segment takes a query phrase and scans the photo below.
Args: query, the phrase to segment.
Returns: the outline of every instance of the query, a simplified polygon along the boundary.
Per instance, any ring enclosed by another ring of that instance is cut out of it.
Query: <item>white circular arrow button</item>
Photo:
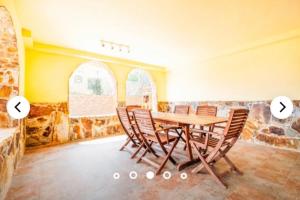
[[[22,96],[16,96],[12,98],[7,102],[6,108],[7,106],[7,111],[10,116],[11,117],[15,119],[21,119],[27,116],[30,110],[30,105],[27,99]]]
[[[271,103],[271,112],[273,116],[279,119],[285,119],[289,117],[292,114],[293,110],[293,103],[288,97],[284,96],[279,96],[275,98],[274,98],[272,102]]]

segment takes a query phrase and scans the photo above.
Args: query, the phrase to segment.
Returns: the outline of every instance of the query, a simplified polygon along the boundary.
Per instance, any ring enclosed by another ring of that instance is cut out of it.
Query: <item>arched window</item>
[[[93,116],[110,115],[115,114],[115,109],[117,105],[117,98],[116,81],[114,77],[106,65],[100,62],[89,62],[80,65],[72,74],[69,80],[69,106],[70,116]]]
[[[133,69],[128,75],[128,77],[126,83],[126,105],[143,105],[147,104],[152,110],[156,111],[157,109],[157,105],[156,88],[154,83],[150,75],[145,71],[141,69]]]

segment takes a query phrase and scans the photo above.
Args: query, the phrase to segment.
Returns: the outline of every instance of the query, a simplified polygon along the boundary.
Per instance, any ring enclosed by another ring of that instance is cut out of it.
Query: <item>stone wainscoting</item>
[[[24,131],[23,131],[18,127],[14,128],[10,128],[0,129],[0,199],[4,199],[5,196],[10,186],[14,170],[21,159],[24,153],[25,147],[25,138]]]
[[[52,103],[32,104],[29,116],[25,119],[26,133],[26,146],[31,147],[46,145],[60,144],[72,141],[110,136],[124,133],[118,120],[117,116],[98,117],[69,117],[68,112],[68,106],[66,102],[64,103]],[[229,109],[239,107],[247,107],[250,111],[249,117],[241,137],[241,139],[246,141],[268,145],[272,146],[300,151],[300,100],[294,100],[294,112],[290,118],[283,120],[279,120],[272,116],[270,110],[270,101],[232,101],[188,102],[158,102],[158,111],[167,112],[174,110],[174,106],[178,104],[187,104],[191,106],[192,110],[196,109],[197,105],[214,105],[218,107],[218,116],[228,117]],[[125,103],[121,102],[118,104],[122,105]]]
[[[51,145],[60,144],[72,141],[102,137],[123,134],[124,132],[118,120],[117,116],[86,117],[69,117],[68,110],[68,106],[66,102],[62,103],[49,103],[31,104],[31,108],[30,112],[28,116],[25,120],[26,134],[26,147],[35,147],[45,145]]]
[[[169,112],[174,110],[174,106],[181,104],[190,105],[194,112],[198,105],[214,105],[218,107],[218,116],[227,117],[229,112],[230,108],[242,107],[246,107],[250,110],[250,114],[243,132],[240,139],[256,143],[258,143],[272,146],[300,151],[300,100],[293,100],[294,107],[294,111],[292,115],[288,118],[284,120],[280,120],[272,116],[270,109],[270,105],[271,101],[228,101],[184,102],[158,102],[158,110],[162,112]]]

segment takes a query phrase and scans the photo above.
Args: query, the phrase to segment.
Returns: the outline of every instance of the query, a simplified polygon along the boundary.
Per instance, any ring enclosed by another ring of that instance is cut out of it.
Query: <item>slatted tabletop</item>
[[[169,113],[157,112],[153,112],[152,115],[153,118],[158,121],[171,122],[173,122],[183,124],[196,125],[207,126],[220,123],[227,122],[227,118],[211,116],[201,116],[193,114],[181,114]]]

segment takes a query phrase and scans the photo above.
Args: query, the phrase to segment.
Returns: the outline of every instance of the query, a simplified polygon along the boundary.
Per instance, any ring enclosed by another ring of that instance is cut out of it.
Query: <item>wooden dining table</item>
[[[186,151],[188,158],[188,160],[181,163],[176,167],[179,171],[197,162],[199,162],[199,159],[194,159],[193,157],[192,150],[189,140],[190,142],[190,126],[192,125],[209,126],[221,123],[227,122],[227,118],[212,116],[201,116],[194,114],[178,114],[174,113],[156,112],[152,112],[152,116],[154,120],[154,121],[167,124],[169,123],[173,124],[176,123],[183,128],[186,139],[186,147],[187,145]]]

